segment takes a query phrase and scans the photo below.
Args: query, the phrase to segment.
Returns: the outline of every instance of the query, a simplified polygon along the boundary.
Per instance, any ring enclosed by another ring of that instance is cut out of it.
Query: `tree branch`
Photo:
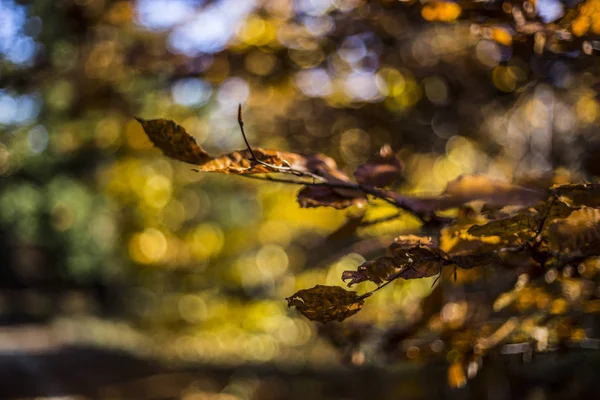
[[[252,179],[264,180],[282,183],[310,186],[314,186],[323,185],[332,188],[348,189],[360,191],[367,195],[383,200],[396,207],[411,213],[425,223],[434,220],[441,223],[443,219],[439,219],[434,215],[416,210],[410,206],[408,199],[396,193],[349,181],[336,180],[332,181],[326,178],[310,172],[298,170],[290,166],[279,166],[267,163],[257,158],[246,136],[242,114],[242,107],[239,103],[238,112],[238,122],[240,130],[247,148],[251,155],[252,161],[264,166],[276,173],[289,174],[301,178],[308,178],[313,181],[299,180],[290,180],[273,177],[269,175],[265,175],[261,177],[249,175],[241,175]]]

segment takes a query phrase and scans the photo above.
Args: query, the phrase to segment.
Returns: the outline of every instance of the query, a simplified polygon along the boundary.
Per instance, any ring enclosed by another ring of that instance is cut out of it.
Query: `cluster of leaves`
[[[540,199],[535,201],[533,197],[517,206],[483,208],[480,213],[461,214],[440,231],[437,243],[430,238],[410,235],[397,237],[389,248],[390,255],[376,258],[360,265],[356,270],[343,272],[341,277],[350,286],[367,280],[377,284],[377,288],[359,296],[352,290],[341,295],[339,287],[320,287],[301,291],[288,298],[289,305],[294,306],[308,318],[322,322],[341,320],[355,313],[363,306],[365,299],[395,280],[423,278],[438,275],[436,283],[447,266],[453,272],[456,283],[458,271],[464,271],[458,281],[462,283],[464,296],[464,286],[483,277],[494,276],[494,285],[484,283],[487,295],[482,295],[482,288],[472,289],[471,300],[456,301],[451,293],[443,302],[441,284],[422,302],[422,315],[414,321],[389,328],[380,342],[379,350],[389,359],[401,348],[409,359],[442,355],[449,362],[448,381],[451,387],[462,387],[482,367],[484,357],[491,353],[522,354],[525,361],[535,352],[567,347],[578,348],[595,348],[596,339],[590,339],[590,317],[599,311],[598,294],[593,290],[598,281],[597,258],[600,254],[599,184],[583,184],[556,185],[539,192]],[[325,337],[335,338],[340,327],[324,328]],[[319,299],[337,293],[338,303],[321,303]],[[349,350],[360,354],[359,345],[351,345]],[[352,326],[348,329],[353,333],[358,327]],[[368,335],[361,331],[363,340]]]
[[[337,286],[318,285],[312,288],[301,290],[287,298],[289,307],[294,307],[307,318],[324,323],[345,320],[360,311],[367,298],[397,279],[410,280],[437,276],[434,286],[446,268],[452,270],[456,281],[457,271],[487,268],[526,271],[522,276],[545,276],[546,271],[561,271],[569,266],[578,265],[600,254],[600,229],[599,225],[600,185],[587,183],[555,185],[543,190],[509,184],[481,176],[464,176],[450,183],[442,196],[425,198],[406,196],[381,188],[400,179],[403,166],[386,146],[377,157],[358,168],[353,181],[339,170],[332,159],[323,155],[303,156],[299,154],[253,148],[248,144],[247,149],[216,157],[209,156],[184,129],[172,121],[138,119],[148,136],[166,155],[198,166],[198,171],[236,174],[247,177],[304,185],[297,196],[301,207],[329,206],[340,209],[353,205],[364,206],[370,197],[383,199],[421,218],[424,226],[440,228],[435,238],[407,235],[397,237],[389,247],[389,254],[365,262],[354,270],[343,271],[341,278],[350,286],[368,281],[378,285],[375,289],[360,295]],[[452,317],[444,317],[449,322],[444,330],[458,330],[469,337],[466,343],[454,345],[448,377],[454,387],[464,384],[467,370],[481,364],[481,357],[499,345],[516,340],[523,332],[517,328],[519,324],[512,318],[496,327],[488,321],[481,332],[481,321],[468,326],[465,310],[460,324],[452,324]],[[427,320],[437,314],[438,321],[443,312],[440,302],[438,308],[424,316],[410,331],[415,333]],[[440,217],[437,212],[451,208],[461,208],[456,218]],[[493,305],[493,311],[501,311],[508,300],[500,295]],[[594,309],[594,298],[588,298],[587,311]],[[240,105],[239,122],[244,137],[243,124]],[[480,212],[476,212],[469,205],[479,204]],[[293,177],[287,180],[275,174]],[[556,313],[551,306],[548,314]]]
[[[504,216],[502,211],[488,214],[489,219],[485,224],[456,229],[452,236],[446,235],[441,237],[441,246],[450,250],[444,251],[430,238],[411,235],[397,237],[389,248],[390,255],[365,262],[354,271],[344,271],[341,277],[343,281],[349,280],[348,286],[365,281],[370,281],[380,286],[375,290],[359,297],[339,296],[339,317],[332,313],[332,303],[328,304],[327,312],[322,316],[305,306],[298,309],[309,318],[322,322],[346,318],[345,310],[351,307],[360,307],[364,299],[390,282],[399,279],[413,279],[429,277],[441,274],[444,267],[467,269],[492,265],[503,265],[511,263],[507,258],[514,258],[516,254],[521,257],[532,257],[541,267],[562,269],[566,265],[600,255],[600,243],[597,232],[599,227],[588,219],[590,211],[599,206],[598,199],[599,184],[570,184],[553,187],[544,193],[548,198],[531,207],[524,207],[514,214]],[[304,290],[289,298],[290,305],[297,305],[296,297],[302,298],[307,304],[316,304],[319,297],[329,294],[320,286],[312,291]],[[481,246],[472,246],[466,249],[451,242],[457,237],[468,241],[493,238],[483,250]],[[569,247],[560,239],[568,234],[577,243]],[[583,220],[590,222],[573,231],[573,223]],[[330,287],[333,293],[339,290],[335,287]]]

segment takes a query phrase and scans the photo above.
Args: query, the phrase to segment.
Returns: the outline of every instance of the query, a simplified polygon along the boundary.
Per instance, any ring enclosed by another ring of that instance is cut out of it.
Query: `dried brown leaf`
[[[297,199],[301,207],[306,208],[325,206],[329,206],[338,209],[343,209],[353,205],[361,207],[367,203],[367,199],[363,192],[356,190],[341,190],[322,184],[324,185],[315,185],[307,186],[300,190]]]
[[[427,237],[421,237],[413,235],[397,236],[389,247],[390,252],[397,258],[412,264],[434,260],[444,259],[446,256],[442,250],[438,248],[437,244],[433,242],[431,238]]]
[[[395,241],[389,248],[391,256],[384,256],[366,262],[359,266],[356,271],[344,271],[342,274],[342,281],[350,280],[347,286],[366,281],[371,281],[378,285],[384,282],[399,278],[406,279],[415,279],[433,276],[439,274],[443,266],[448,263],[444,252],[436,247],[430,238],[419,237],[412,235],[396,237]]]
[[[145,120],[141,118],[135,118],[142,126],[147,135],[154,145],[161,149],[166,156],[188,163],[198,165],[204,164],[212,159],[196,142],[194,138],[185,131],[185,129],[173,121],[164,119]]]
[[[286,299],[288,302],[288,307],[294,306],[298,311],[311,320],[317,321],[323,323],[334,321],[342,321],[358,312],[362,307],[364,300],[353,291],[349,291],[337,286],[332,286],[316,285],[315,287],[308,289],[301,290]]]
[[[304,156],[292,153],[284,153],[289,159],[286,158],[286,161],[289,161],[292,167],[298,170],[309,172],[327,179],[327,180],[332,181],[351,182],[348,176],[338,169],[337,165],[334,159],[321,153]]]
[[[367,198],[363,191],[351,187],[347,188],[339,187],[324,184],[322,185],[313,185],[304,187],[298,194],[297,199],[301,207],[308,208],[312,207],[329,206],[333,207],[337,209],[342,209],[354,205],[361,207],[367,204]],[[349,178],[342,171],[338,170],[335,161],[330,157],[320,154],[310,156],[306,156],[303,160],[298,160],[293,166],[294,168],[306,171],[324,178],[331,184],[352,184]]]
[[[404,279],[413,279],[433,276],[439,274],[441,269],[447,262],[444,257],[444,253],[440,249],[423,246],[419,246],[409,249],[403,249],[399,247],[394,248],[389,247],[395,259],[402,265],[406,266],[400,274],[400,277]]]
[[[384,145],[380,150],[380,154],[362,165],[358,166],[354,174],[357,182],[361,184],[380,187],[387,186],[399,180],[402,176],[403,168],[401,162],[397,159],[388,145]]]
[[[367,281],[371,281],[378,285],[393,278],[404,267],[393,257],[385,256],[383,257],[379,257],[373,260],[367,261],[359,266],[356,271],[343,271],[341,278],[345,283],[349,279],[351,281],[346,284],[350,287],[355,284]]]
[[[370,281],[378,285],[382,284],[383,282],[390,281],[400,278],[405,279],[415,279],[434,276],[440,273],[443,262],[440,260],[431,260],[425,261],[415,264],[403,263],[403,259],[391,256],[384,256],[366,262],[359,266],[356,271],[347,270],[343,272],[341,278],[344,282],[349,280],[348,285],[350,287],[358,283],[366,281]]]

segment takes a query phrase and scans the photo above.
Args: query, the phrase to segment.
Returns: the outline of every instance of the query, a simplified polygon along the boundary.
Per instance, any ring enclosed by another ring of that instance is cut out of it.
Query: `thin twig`
[[[431,286],[433,288],[438,281],[441,277],[442,276],[442,272],[440,269],[440,272],[435,279]]]
[[[252,157],[252,159],[257,160],[257,159],[247,139],[244,128],[244,124],[242,116],[242,106],[240,102],[238,109],[238,123],[240,127],[241,132],[246,145]]]
[[[288,163],[284,160],[281,160],[289,165],[287,166],[280,166],[268,163],[261,160],[257,158],[250,145],[244,130],[244,124],[242,116],[242,107],[239,103],[238,112],[238,123],[240,127],[240,130],[246,145],[251,155],[251,160],[272,170],[275,172],[283,173],[292,174],[299,177],[305,177],[324,182],[328,181],[326,179],[320,176],[307,171],[301,171],[294,168]]]
[[[370,226],[382,223],[388,222],[401,217],[402,213],[401,212],[397,212],[397,213],[390,215],[370,220],[362,222],[359,227],[363,227]]]
[[[348,189],[354,189],[361,190],[351,182],[346,183],[342,181],[336,182],[331,182],[327,181],[321,182],[308,181],[287,179],[274,177],[270,175],[240,175],[244,178],[281,183],[300,185],[311,186],[325,186],[333,188]]]
[[[360,296],[359,297],[360,300],[368,298],[376,292],[383,288],[397,279],[397,277],[387,281],[376,288]]]
[[[356,190],[388,202],[398,208],[409,212],[419,218],[422,222],[426,222],[427,220],[423,214],[409,208],[395,199],[390,197],[386,191],[381,190],[352,182],[339,181],[331,181],[323,180],[319,182],[310,181],[292,180],[273,177],[269,175],[264,175],[260,176],[254,175],[240,175],[244,177],[251,179],[276,182],[281,183],[302,185],[309,186],[325,186],[333,188],[347,189]],[[284,171],[274,171],[284,173]],[[298,176],[301,177],[310,177],[308,176]]]
[[[397,200],[395,195],[393,195],[388,191],[378,189],[373,187],[357,184],[356,183],[357,188],[365,193],[381,199],[399,208],[409,211],[422,221],[425,222],[425,218],[422,214],[411,209],[402,204]]]

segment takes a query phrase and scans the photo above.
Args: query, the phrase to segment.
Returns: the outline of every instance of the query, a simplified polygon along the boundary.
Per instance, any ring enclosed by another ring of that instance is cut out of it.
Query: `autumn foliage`
[[[268,368],[318,366],[327,382],[341,361],[343,371],[366,371],[398,362],[442,361],[451,387],[486,385],[510,360],[557,359],[600,348],[599,225],[600,78],[598,72],[600,0],[562,1],[411,1],[383,0],[279,1],[97,0],[55,2],[7,0],[0,5],[8,30],[0,35],[0,139],[0,251],[4,261],[2,298],[5,321],[42,322],[84,314],[123,320],[152,340],[134,342],[125,334],[103,333],[105,337],[167,359],[210,366],[260,364]],[[546,375],[549,382],[560,372],[548,362],[526,364],[524,369]],[[583,387],[580,371],[562,379],[563,393],[575,393],[571,384]],[[510,391],[512,397],[540,397],[533,379],[530,393]],[[375,386],[396,399],[396,392],[374,379],[366,392]],[[236,128],[236,106],[243,103],[250,135],[246,135],[240,108]],[[85,318],[82,338],[97,337]],[[543,393],[554,399],[554,383]],[[377,375],[385,381],[392,367]],[[435,380],[424,367],[424,380]]]
[[[405,235],[396,237],[389,246],[388,254],[365,262],[353,270],[345,270],[339,278],[350,287],[369,280],[378,287],[362,294],[335,286],[318,285],[301,290],[287,298],[288,306],[294,307],[307,318],[323,323],[342,321],[359,312],[367,299],[393,281],[435,277],[434,286],[449,271],[455,282],[459,270],[503,269],[520,277],[513,292],[521,291],[531,278],[541,277],[547,281],[564,271],[576,268],[580,275],[588,276],[585,265],[595,268],[594,257],[600,256],[600,233],[597,209],[600,205],[600,185],[587,183],[552,185],[546,188],[531,188],[499,181],[482,176],[463,176],[449,183],[443,195],[431,197],[407,196],[384,188],[402,177],[402,165],[387,145],[371,160],[357,168],[354,181],[337,168],[336,163],[330,158],[321,154],[306,156],[294,153],[252,148],[246,139],[240,107],[238,117],[241,129],[248,148],[217,157],[209,156],[181,126],[172,121],[138,119],[150,139],[167,156],[196,165],[198,171],[224,173],[301,185],[297,198],[301,207],[329,206],[338,209],[368,206],[370,197],[382,199],[419,218],[422,223],[421,229],[433,232],[432,236]],[[496,347],[519,340],[526,328],[513,317],[501,323],[483,322],[463,310],[457,322],[448,317],[446,325],[439,319],[445,308],[441,302],[439,308],[431,310],[413,327],[448,332],[455,330],[466,336],[450,350],[452,364],[449,370],[449,378],[454,387],[466,383],[465,372],[470,363],[481,364],[481,358]],[[566,314],[567,306],[563,299],[551,301],[549,296],[537,328],[555,323],[550,316]],[[478,305],[479,310],[490,317],[518,299],[518,294],[500,293],[494,304]],[[579,296],[581,310],[599,312],[597,296],[589,291]],[[562,322],[568,325],[555,339],[556,343],[573,338],[573,332],[578,332],[576,318],[568,318]],[[539,280],[528,290],[545,291],[548,286]],[[577,278],[570,271],[567,280],[579,286]],[[536,345],[540,351],[549,347],[547,337],[544,343]],[[450,217],[440,211],[457,209]],[[574,340],[584,340],[579,332]]]
[[[462,387],[482,368],[485,357],[492,354],[530,354],[571,347],[587,349],[597,345],[597,340],[590,336],[590,316],[600,311],[597,288],[600,250],[600,184],[576,181],[559,173],[527,180],[509,182],[482,175],[464,175],[449,181],[440,195],[416,195],[402,190],[402,183],[407,177],[400,150],[384,145],[366,161],[362,160],[351,172],[339,167],[333,158],[323,154],[308,155],[253,147],[246,138],[240,105],[237,118],[247,148],[222,155],[209,155],[175,122],[161,119],[149,120],[138,119],[151,141],[169,157],[192,164],[198,172],[213,172],[238,175],[247,178],[298,185],[297,201],[301,208],[326,207],[352,210],[344,229],[355,232],[360,226],[376,225],[397,218],[413,218],[419,221],[417,228],[396,237],[388,243],[387,252],[342,271],[339,285],[318,284],[300,290],[286,298],[287,305],[311,320],[323,323],[319,333],[359,365],[360,341],[369,335],[370,328],[344,321],[356,315],[378,292],[394,282],[428,279],[433,290],[421,302],[417,316],[382,329],[377,350],[390,360],[399,355],[412,359],[437,356],[448,363],[448,381],[451,387]],[[569,9],[560,2],[549,22],[541,22],[536,1],[489,3],[440,1],[427,2],[419,8],[424,21],[454,23],[462,20],[470,21],[469,34],[495,43],[499,59],[521,52],[530,57],[594,54],[593,36],[598,34],[597,0],[589,0]],[[494,86],[501,92],[525,93],[533,87],[514,64],[501,62],[494,66],[491,75]],[[380,75],[387,88],[387,107],[403,109],[411,91],[404,79],[385,69]],[[396,208],[397,214],[374,220],[367,219],[365,210],[377,203],[385,202]]]

